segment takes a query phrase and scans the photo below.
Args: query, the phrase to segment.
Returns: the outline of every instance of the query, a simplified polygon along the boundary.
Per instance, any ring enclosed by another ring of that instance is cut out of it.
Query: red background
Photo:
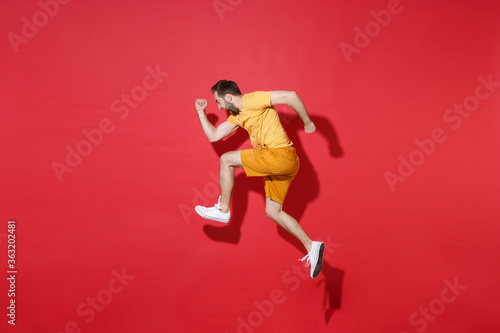
[[[17,224],[16,327],[7,324],[8,285],[5,278],[1,284],[2,331],[15,332],[488,332],[498,331],[499,216],[499,169],[500,87],[478,89],[482,95],[489,93],[455,129],[443,118],[454,105],[472,101],[481,76],[499,82],[499,6],[497,1],[409,1],[308,1],[220,0],[218,13],[212,1],[72,1],[52,7],[53,17],[37,13],[43,10],[39,1],[1,2],[1,122],[1,221],[2,275],[7,272],[7,221],[12,218]],[[327,258],[321,275],[316,279],[304,278],[296,260],[305,254],[302,248],[265,216],[262,181],[238,173],[233,200],[233,222],[224,229],[193,214],[194,204],[214,205],[219,193],[216,185],[219,154],[248,145],[246,132],[241,130],[223,142],[211,145],[203,134],[193,105],[196,98],[208,98],[211,121],[221,123],[228,114],[217,110],[209,89],[219,79],[234,79],[243,91],[292,89],[300,95],[319,131],[306,136],[299,120],[288,107],[279,106],[285,127],[298,150],[302,165],[283,208],[297,218],[312,238],[327,241]],[[67,146],[76,149],[93,149],[58,180],[53,163],[66,164]],[[165,73],[145,96],[139,94],[149,67]],[[386,172],[397,174],[402,159],[420,163],[413,171],[400,167],[405,181],[388,184]],[[23,26],[36,17],[39,27],[23,44],[12,43],[13,33],[23,38]],[[97,144],[89,147],[82,131],[98,129],[103,119],[113,131],[93,137]],[[125,114],[122,96],[133,92],[142,100]],[[395,12],[380,25],[372,15],[389,7]],[[104,304],[91,319],[88,300],[94,298]],[[435,128],[442,128],[441,142],[432,147],[429,141]],[[346,57],[341,46],[357,44],[357,51]],[[129,279],[120,285],[112,271],[125,272]],[[426,142],[429,155],[420,154],[415,140]],[[462,286],[453,293],[444,281]],[[364,39],[354,28],[369,32]]]

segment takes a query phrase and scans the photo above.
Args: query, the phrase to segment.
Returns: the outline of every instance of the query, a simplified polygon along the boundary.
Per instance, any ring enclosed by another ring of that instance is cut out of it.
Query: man
[[[278,104],[286,104],[295,111],[303,122],[306,133],[312,133],[317,129],[311,120],[301,99],[294,91],[259,91],[243,95],[234,81],[221,80],[214,85],[211,90],[219,109],[229,110],[231,114],[226,121],[216,127],[207,119],[205,109],[208,104],[206,99],[197,99],[195,104],[201,124],[203,130],[210,142],[216,142],[226,137],[235,131],[238,127],[242,127],[248,131],[254,149],[250,149],[227,152],[220,157],[220,177],[221,195],[217,204],[212,207],[195,206],[195,210],[201,217],[224,223],[228,223],[230,219],[230,204],[231,196],[234,185],[234,168],[243,168],[248,177],[264,177],[264,182],[266,197],[266,213],[269,218],[274,221],[302,242],[308,253],[301,261],[307,260],[306,266],[311,266],[310,276],[314,278],[321,272],[324,249],[324,243],[312,241],[301,226],[294,218],[283,211],[282,207],[290,185],[299,170],[299,161],[292,143],[284,130],[274,106]]]

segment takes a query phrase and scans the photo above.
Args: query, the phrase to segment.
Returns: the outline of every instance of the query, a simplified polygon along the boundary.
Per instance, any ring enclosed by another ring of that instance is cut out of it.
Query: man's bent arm
[[[205,112],[205,107],[206,109],[207,104],[206,100],[196,100],[196,107],[200,122],[203,130],[209,141],[210,142],[216,142],[226,137],[232,133],[237,129],[237,125],[232,124],[227,121],[223,123],[216,127],[209,121]]]
[[[282,104],[286,104],[296,112],[304,124],[306,133],[310,133],[314,132],[316,128],[314,124],[311,120],[309,116],[305,106],[303,102],[296,92],[292,91],[271,91],[271,105]]]

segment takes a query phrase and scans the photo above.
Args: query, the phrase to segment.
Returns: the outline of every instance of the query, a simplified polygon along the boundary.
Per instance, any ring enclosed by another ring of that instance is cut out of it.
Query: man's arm
[[[213,125],[208,119],[205,110],[208,104],[207,100],[203,99],[197,99],[195,103],[196,108],[200,121],[203,130],[207,137],[210,142],[216,142],[226,137],[235,131],[239,127],[226,121],[221,124],[217,127],[213,126]]]
[[[304,104],[299,96],[293,91],[280,91],[271,91],[271,105],[282,104],[286,104],[296,112],[304,124],[304,128],[306,133],[310,133],[315,132],[316,128],[314,124],[311,120],[306,109]]]

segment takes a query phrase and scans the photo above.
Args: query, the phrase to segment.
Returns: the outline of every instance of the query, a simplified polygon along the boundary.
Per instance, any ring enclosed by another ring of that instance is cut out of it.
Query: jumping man
[[[306,133],[313,133],[316,129],[300,97],[294,91],[259,91],[243,95],[234,81],[221,80],[214,85],[211,90],[219,109],[229,110],[231,114],[226,121],[216,127],[208,120],[205,112],[208,102],[204,99],[197,99],[195,104],[202,128],[210,142],[216,142],[226,137],[235,131],[239,126],[248,131],[253,149],[240,150],[227,152],[220,157],[220,179],[221,195],[216,205],[212,207],[195,206],[195,210],[201,217],[224,223],[229,223],[231,214],[229,209],[232,191],[234,186],[234,168],[243,168],[248,177],[263,177],[266,197],[266,212],[267,216],[293,235],[303,244],[308,253],[301,261],[307,260],[306,266],[311,266],[310,276],[314,278],[321,272],[324,249],[324,243],[311,240],[299,223],[294,218],[283,211],[282,207],[290,185],[299,170],[299,159],[294,148],[283,127],[274,106],[278,104],[286,104],[295,111],[303,122]]]

